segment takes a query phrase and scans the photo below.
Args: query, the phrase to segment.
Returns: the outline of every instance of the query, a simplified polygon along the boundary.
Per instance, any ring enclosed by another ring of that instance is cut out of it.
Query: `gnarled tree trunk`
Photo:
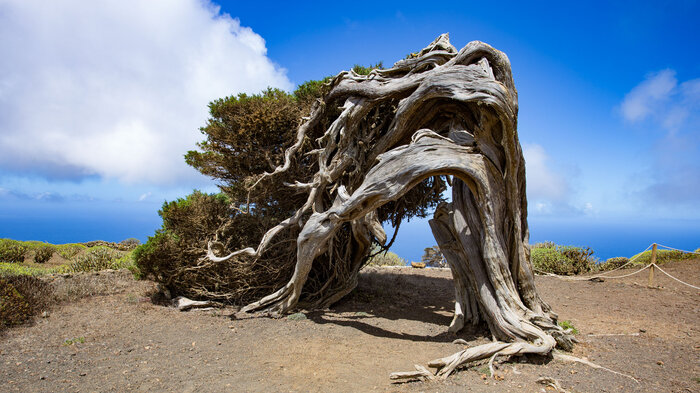
[[[571,337],[556,324],[556,316],[537,293],[529,257],[524,161],[517,134],[517,96],[508,59],[504,54],[481,42],[472,42],[458,52],[444,34],[421,51],[385,70],[374,70],[367,76],[342,71],[332,82],[330,90],[299,130],[296,143],[287,151],[285,163],[267,177],[286,170],[291,166],[307,130],[334,111],[339,111],[318,144],[318,171],[314,177],[290,186],[308,194],[307,203],[292,217],[269,231],[256,249],[248,248],[220,258],[209,252],[210,260],[224,260],[242,254],[260,257],[278,232],[293,225],[303,225],[297,239],[296,269],[286,285],[268,296],[245,307],[243,311],[265,310],[282,313],[296,307],[313,263],[332,263],[333,247],[343,247],[349,257],[343,260],[351,274],[319,303],[327,304],[340,298],[354,288],[359,270],[367,256],[372,240],[384,244],[386,237],[377,218],[377,211],[385,204],[398,200],[427,179],[450,178],[453,183],[453,202],[440,204],[430,222],[432,231],[452,270],[456,295],[455,316],[449,329],[457,332],[467,323],[486,322],[496,342],[431,362],[444,377],[465,362],[501,354],[548,353],[558,344],[567,349],[571,347]],[[351,240],[337,244],[338,232],[350,228]]]

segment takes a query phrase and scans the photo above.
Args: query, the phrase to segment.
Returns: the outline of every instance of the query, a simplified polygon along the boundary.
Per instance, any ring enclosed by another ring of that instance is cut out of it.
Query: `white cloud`
[[[692,79],[679,84],[674,70],[666,69],[658,72],[649,74],[643,81],[626,94],[620,107],[623,117],[629,122],[639,122],[648,118],[655,120],[664,128],[670,131],[675,131],[686,125],[689,119],[700,102],[700,79]]]
[[[562,202],[566,200],[570,193],[570,188],[565,178],[560,174],[553,170],[549,166],[549,158],[543,147],[537,144],[523,144],[523,152],[526,163],[526,177],[528,198],[535,200],[542,199],[555,202]],[[536,206],[537,211],[545,212],[549,210],[547,203],[540,202]]]
[[[149,198],[152,194],[151,192],[149,192],[142,194],[138,199],[138,201],[143,201]]]
[[[621,107],[622,113],[626,120],[634,122],[641,120],[650,115],[658,104],[668,99],[676,87],[677,83],[674,70],[667,69],[649,75],[645,80],[631,90],[625,97]]]
[[[267,58],[265,41],[249,28],[241,26],[238,20],[219,13],[219,8],[203,0],[157,1],[124,0],[91,2],[79,1],[48,1],[11,0],[0,3],[0,136],[0,169],[15,173],[34,173],[49,178],[79,178],[94,176],[126,182],[168,184],[194,179],[196,172],[184,164],[183,154],[204,137],[197,130],[206,122],[208,101],[239,92],[257,92],[269,86],[291,89],[292,85],[283,70]]]

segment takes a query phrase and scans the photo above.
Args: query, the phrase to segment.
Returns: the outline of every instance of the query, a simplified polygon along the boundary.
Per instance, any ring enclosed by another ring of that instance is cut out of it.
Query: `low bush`
[[[132,250],[141,245],[141,241],[135,238],[129,238],[124,240],[123,240],[118,244],[122,247],[127,250]]]
[[[24,260],[25,254],[27,250],[27,246],[22,242],[14,240],[8,239],[0,239],[0,262],[15,263],[22,263]]]
[[[73,263],[68,266],[68,270],[71,272],[79,272],[98,271],[108,269],[113,269],[117,270],[123,268],[127,268],[132,264],[130,256],[127,259],[127,254],[104,246],[97,246],[88,249],[84,254],[76,257]]]
[[[52,292],[50,285],[38,278],[32,276],[20,275],[9,275],[0,277],[0,330],[23,323],[33,316],[46,309],[50,303]]]
[[[597,260],[592,257],[594,251],[587,247],[562,246],[549,242],[535,244],[531,250],[531,261],[535,269],[539,271],[561,275],[574,275],[589,272],[595,269]]]
[[[386,251],[373,256],[368,260],[367,266],[407,266],[407,261],[396,254],[390,251]]]
[[[71,243],[69,244],[64,244],[56,246],[58,254],[63,258],[67,260],[70,260],[77,256],[80,252],[87,249],[87,247],[81,244],[75,243]]]
[[[37,263],[44,263],[48,262],[56,251],[55,246],[48,244],[43,244],[34,248],[34,261]]]
[[[603,271],[607,271],[616,269],[621,267],[629,262],[629,258],[623,257],[614,257],[608,259],[603,263],[598,266],[598,270]]]

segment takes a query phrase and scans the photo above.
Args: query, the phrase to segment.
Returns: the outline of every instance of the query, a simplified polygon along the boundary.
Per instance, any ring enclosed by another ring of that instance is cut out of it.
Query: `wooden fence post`
[[[655,269],[654,265],[656,261],[657,251],[657,245],[658,244],[654,243],[652,249],[651,260],[649,269],[648,286],[653,288],[654,270]]]

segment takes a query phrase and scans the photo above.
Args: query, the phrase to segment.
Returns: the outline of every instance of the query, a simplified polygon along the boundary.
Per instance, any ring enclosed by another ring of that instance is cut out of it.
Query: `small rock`
[[[639,331],[642,333],[644,333],[648,330],[645,329],[641,329],[640,327]]]
[[[88,375],[84,372],[82,372],[78,374],[80,375],[78,376],[84,376]]]
[[[659,360],[660,361],[655,362],[657,363],[657,365],[663,366],[664,364],[664,362]]]
[[[45,311],[41,314],[42,318],[48,318],[50,315],[51,314],[47,311]]]
[[[40,380],[44,380],[47,378],[45,376],[41,376],[40,379]]]

